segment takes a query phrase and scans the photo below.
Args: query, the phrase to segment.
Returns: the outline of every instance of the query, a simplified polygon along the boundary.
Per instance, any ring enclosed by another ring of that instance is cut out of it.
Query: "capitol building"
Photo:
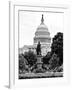
[[[48,53],[46,52],[50,52],[51,50],[51,40],[50,33],[47,26],[45,25],[44,20],[43,14],[42,13],[41,21],[40,25],[37,27],[34,38],[33,39],[33,45],[24,45],[24,47],[23,48],[19,48],[19,52],[20,54],[26,52],[30,51],[29,50],[34,52],[35,54],[36,52],[36,50],[38,42],[40,42],[41,46],[41,52],[42,56],[44,56]]]

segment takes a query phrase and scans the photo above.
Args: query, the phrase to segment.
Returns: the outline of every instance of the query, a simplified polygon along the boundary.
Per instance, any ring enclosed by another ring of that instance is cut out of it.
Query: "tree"
[[[25,59],[23,54],[20,54],[19,57],[19,71],[20,69],[23,73],[23,71],[28,69],[27,65],[28,63],[26,59]]]
[[[59,57],[54,53],[51,58],[49,62],[49,68],[53,70],[57,67],[59,66],[59,62],[58,64],[59,60]]]
[[[28,61],[28,65],[31,67],[32,66],[36,63],[37,59],[36,53],[35,55],[32,51],[28,51],[30,52],[25,52],[24,54],[24,58]]]
[[[47,55],[42,58],[43,64],[49,64],[49,61],[51,57],[51,52],[48,52]]]
[[[56,34],[53,39],[51,49],[52,55],[53,53],[57,54],[57,55],[59,58],[59,65],[62,65],[63,63],[63,33],[60,32]]]

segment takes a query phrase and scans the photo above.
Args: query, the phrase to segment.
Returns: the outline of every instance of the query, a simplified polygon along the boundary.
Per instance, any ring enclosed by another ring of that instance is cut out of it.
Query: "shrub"
[[[30,67],[34,65],[36,63],[37,59],[36,53],[35,55],[34,52],[30,51],[29,52],[25,52],[24,55],[24,57],[27,61]]]
[[[47,55],[42,58],[43,64],[49,64],[49,61],[51,57],[51,52],[48,52]]]
[[[59,62],[59,59],[55,53],[54,53],[51,58],[49,62],[49,66],[51,67],[48,68],[52,69],[56,69],[54,68],[58,67],[59,63],[58,65]]]
[[[23,72],[23,71],[28,69],[27,65],[28,63],[26,59],[25,59],[23,54],[20,54],[19,57],[19,70]]]

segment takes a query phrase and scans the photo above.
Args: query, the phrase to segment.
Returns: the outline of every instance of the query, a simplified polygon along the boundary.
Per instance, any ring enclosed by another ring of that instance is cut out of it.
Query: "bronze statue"
[[[41,45],[39,40],[36,50],[37,54],[37,55],[41,55]]]

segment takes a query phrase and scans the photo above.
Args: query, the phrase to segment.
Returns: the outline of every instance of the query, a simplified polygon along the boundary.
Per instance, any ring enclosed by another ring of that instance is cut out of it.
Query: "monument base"
[[[43,64],[42,59],[42,55],[37,55],[37,64],[36,62],[37,67],[35,71],[35,72],[40,73],[42,73],[43,72],[42,65]]]

